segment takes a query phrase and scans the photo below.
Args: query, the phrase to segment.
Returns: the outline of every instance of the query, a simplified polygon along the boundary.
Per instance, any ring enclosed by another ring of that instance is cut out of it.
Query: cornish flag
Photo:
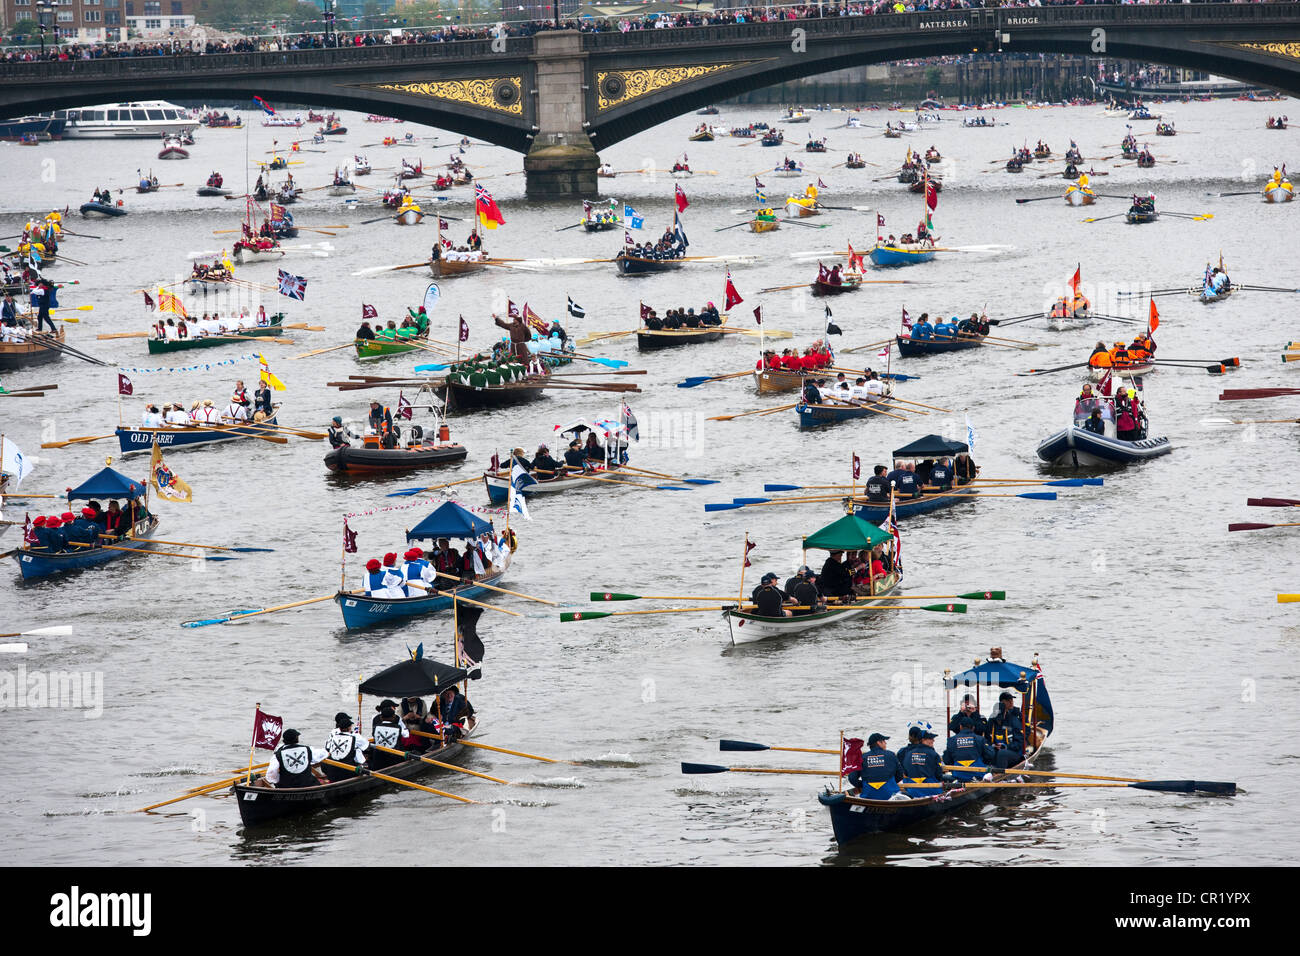
[[[279,744],[284,728],[284,723],[281,717],[264,713],[257,707],[251,746],[258,749],[274,751]]]
[[[281,269],[278,273],[279,293],[286,296],[300,301],[304,300],[307,281],[305,277],[293,275]]]
[[[567,308],[568,314],[576,318],[581,318],[585,317],[585,311],[581,306],[574,302],[571,297],[567,297]]]

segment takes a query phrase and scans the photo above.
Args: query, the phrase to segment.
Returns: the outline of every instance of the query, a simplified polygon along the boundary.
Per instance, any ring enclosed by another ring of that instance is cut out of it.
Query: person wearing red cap
[[[32,521],[31,530],[31,536],[35,539],[35,543],[29,546],[33,549],[47,550],[48,546],[48,532],[46,528],[47,520],[45,516],[38,516]]]
[[[47,534],[46,549],[52,553],[63,551],[66,545],[66,538],[61,528],[62,522],[61,518],[57,516],[47,516],[45,526]]]
[[[400,572],[395,569],[396,555],[391,553],[386,555],[383,564],[377,559],[371,559],[366,563],[367,575],[367,596],[392,598],[405,596],[405,591],[401,586],[403,581]]]
[[[81,515],[75,517],[70,511],[63,516],[65,526],[64,533],[69,550],[84,550],[92,548],[98,544],[98,526],[85,515],[90,509],[82,509]]]
[[[421,596],[436,593],[435,573],[431,565],[424,557],[422,550],[417,547],[411,547],[404,555],[405,561],[402,567],[403,578],[406,583],[406,592],[408,596]]]

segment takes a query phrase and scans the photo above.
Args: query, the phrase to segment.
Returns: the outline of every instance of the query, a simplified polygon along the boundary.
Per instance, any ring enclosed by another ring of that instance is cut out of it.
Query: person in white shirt
[[[147,428],[155,428],[162,427],[164,423],[163,416],[156,405],[149,405],[142,416],[142,427]]]
[[[866,384],[866,389],[870,396],[875,397],[883,396],[885,391],[883,383],[877,377],[873,371]]]
[[[299,744],[300,736],[298,730],[290,729],[284,732],[281,745],[273,754],[264,777],[257,785],[280,788],[291,788],[316,786],[323,782],[315,776],[311,768],[319,764],[325,755],[304,744]]]
[[[851,401],[859,403],[867,399],[869,395],[866,385],[866,378],[859,377],[849,391],[848,399]]]
[[[222,418],[224,421],[240,423],[248,421],[248,412],[246,407],[238,401],[238,397],[232,397],[231,402],[222,414]]]
[[[166,414],[165,420],[168,425],[187,425],[189,422],[189,417],[181,403],[175,403],[171,406],[171,410]]]
[[[191,423],[200,423],[203,419],[202,404],[200,400],[196,400],[192,403],[188,418]]]
[[[209,424],[214,423],[219,421],[217,411],[211,399],[204,399],[200,413],[200,420]]]
[[[336,728],[326,740],[324,748],[327,759],[363,768],[366,764],[364,752],[371,746],[365,737],[353,731],[353,722],[351,717],[342,711],[335,715]],[[333,782],[354,777],[356,773],[326,764],[323,768],[326,776]]]

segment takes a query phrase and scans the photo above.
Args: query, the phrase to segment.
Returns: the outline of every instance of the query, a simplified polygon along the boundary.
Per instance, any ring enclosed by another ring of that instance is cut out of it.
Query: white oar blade
[[[22,632],[22,636],[70,636],[73,632],[73,627],[69,625],[62,625],[58,626],[53,626]]]
[[[14,653],[19,654],[27,652],[29,646],[25,643],[5,643],[0,645],[0,653]]]

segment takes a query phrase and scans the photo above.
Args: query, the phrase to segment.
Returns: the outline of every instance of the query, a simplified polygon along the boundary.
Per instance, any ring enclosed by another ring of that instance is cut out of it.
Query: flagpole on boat
[[[738,594],[738,603],[743,603],[745,570],[748,563],[748,555],[750,548],[748,533],[746,530],[744,537],[744,543],[742,549],[742,564]]]
[[[840,753],[838,787],[839,792],[843,793],[843,779],[844,757],[844,732],[841,728],[840,735]]]
[[[348,534],[347,519],[345,515],[344,522],[344,529],[341,546],[340,577],[340,583],[339,590],[343,592],[345,585],[346,551]]]
[[[251,785],[251,778],[257,738],[257,716],[260,712],[260,702],[255,703],[255,727],[252,744],[250,742],[249,763],[246,778],[246,785]]]

